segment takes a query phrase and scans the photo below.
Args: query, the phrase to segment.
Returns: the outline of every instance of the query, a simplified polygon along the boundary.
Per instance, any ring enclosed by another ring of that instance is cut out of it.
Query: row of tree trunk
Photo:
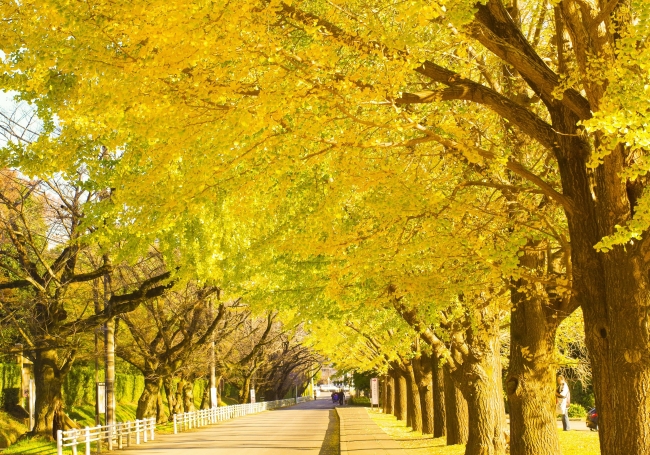
[[[383,379],[383,411],[388,414],[392,414],[399,420],[405,421],[415,431],[432,435],[436,438],[446,436],[448,445],[466,444],[469,436],[468,403],[448,372],[448,368],[441,366],[437,356],[423,353],[408,361],[392,362],[388,373]]]

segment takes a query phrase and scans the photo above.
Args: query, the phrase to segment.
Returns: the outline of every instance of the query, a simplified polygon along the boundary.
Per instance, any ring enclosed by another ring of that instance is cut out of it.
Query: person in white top
[[[562,419],[563,427],[564,431],[569,431],[570,429],[568,413],[568,409],[570,402],[570,391],[565,379],[563,375],[558,375],[557,378],[556,401],[556,413],[562,415]]]

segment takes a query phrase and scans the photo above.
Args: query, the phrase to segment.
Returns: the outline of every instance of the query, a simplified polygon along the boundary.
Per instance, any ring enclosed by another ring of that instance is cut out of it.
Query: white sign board
[[[100,382],[98,383],[97,384],[97,397],[98,413],[101,414],[105,414],[106,412],[106,401],[105,388],[105,384],[104,382]]]
[[[255,403],[255,391],[254,389],[250,389],[250,403]]]
[[[376,378],[371,378],[370,384],[371,392],[371,405],[379,405],[379,386],[378,379]]]

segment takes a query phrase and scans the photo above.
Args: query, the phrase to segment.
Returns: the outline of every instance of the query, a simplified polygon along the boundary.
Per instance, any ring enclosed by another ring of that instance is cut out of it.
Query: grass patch
[[[41,437],[33,437],[31,438],[25,438],[12,445],[8,448],[2,451],[3,454],[17,454],[40,455],[57,455],[56,443]],[[66,448],[63,452],[65,454],[70,454],[72,453],[70,449]]]
[[[219,402],[219,406],[228,406],[232,405],[239,404],[239,403],[236,399],[229,397],[222,396]]]
[[[402,448],[406,450],[408,455],[464,455],[465,445],[446,446],[446,441],[444,437],[435,439],[417,432],[413,432],[404,421],[399,421],[391,414],[384,414],[377,410],[367,409],[368,413],[374,422],[386,433],[399,443]],[[566,432],[558,430],[561,451],[563,455],[600,455],[598,434],[594,432],[580,431],[574,431]]]
[[[5,412],[0,412],[0,448],[7,447],[16,442],[20,436],[22,436],[27,430],[26,426],[13,418]]]
[[[386,433],[399,443],[402,448],[406,449],[408,455],[463,455],[465,450],[464,445],[446,446],[446,441],[444,437],[434,439],[429,436],[423,437],[421,433],[414,432],[408,427],[404,421],[398,421],[393,415],[380,413],[378,410],[373,410],[367,409],[368,413],[375,423]]]
[[[84,406],[75,406],[68,414],[70,418],[79,424],[82,428],[86,426],[92,427],[95,426],[95,409],[94,405],[86,405]],[[121,422],[134,421],[136,416],[137,404],[121,403],[116,406],[116,421]]]
[[[581,455],[585,454],[596,455],[600,455],[600,451],[598,433],[589,431],[570,431],[566,432],[558,429],[560,446],[563,455]]]

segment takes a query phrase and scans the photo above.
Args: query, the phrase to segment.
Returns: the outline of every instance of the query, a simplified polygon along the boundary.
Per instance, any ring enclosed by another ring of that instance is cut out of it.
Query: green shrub
[[[350,397],[348,400],[348,404],[350,405],[363,406],[370,406],[370,399],[367,397]]]
[[[0,364],[0,408],[5,408],[5,406],[15,404],[15,403],[6,402],[7,400],[12,401],[9,396],[14,390],[18,390],[21,381],[20,376],[20,368],[18,364],[4,363],[6,364]]]
[[[586,411],[584,407],[577,403],[571,403],[568,410],[568,416],[571,418],[578,418],[585,417],[586,415]]]

